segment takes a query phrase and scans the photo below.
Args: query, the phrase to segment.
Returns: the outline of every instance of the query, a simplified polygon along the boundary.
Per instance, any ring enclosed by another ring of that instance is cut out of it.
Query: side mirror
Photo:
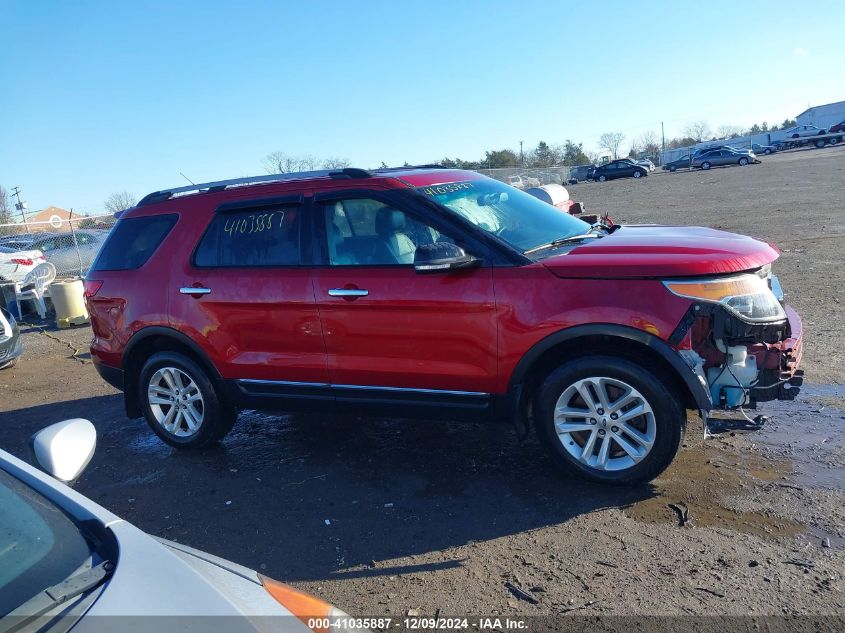
[[[48,474],[66,483],[71,483],[84,471],[94,454],[96,446],[96,430],[92,423],[86,419],[76,418],[56,423],[41,430],[32,437],[31,445],[37,466]]]
[[[416,249],[414,259],[414,266],[417,273],[425,273],[444,272],[453,270],[473,268],[481,265],[482,260],[467,254],[463,249],[454,244],[447,242],[438,242],[431,244],[421,245]]]

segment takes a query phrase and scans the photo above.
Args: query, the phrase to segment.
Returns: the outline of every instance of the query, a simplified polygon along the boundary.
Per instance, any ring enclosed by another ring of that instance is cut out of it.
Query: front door
[[[315,293],[324,332],[330,381],[338,398],[381,400],[425,398],[479,402],[494,390],[497,367],[497,329],[491,268],[487,265],[468,270],[421,274],[413,267],[415,247],[440,241],[455,241],[461,238],[442,226],[422,219],[420,215],[394,199],[341,195],[318,199],[313,210],[317,241],[324,251],[314,274]]]

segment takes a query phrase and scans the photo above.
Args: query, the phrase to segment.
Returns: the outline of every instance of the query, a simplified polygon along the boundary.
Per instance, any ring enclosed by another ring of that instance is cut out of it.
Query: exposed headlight
[[[770,289],[766,280],[755,274],[742,274],[737,276],[691,280],[667,280],[663,282],[667,289],[678,296],[713,303],[719,303],[743,320],[753,322],[766,322],[784,320],[785,313],[780,303]]]

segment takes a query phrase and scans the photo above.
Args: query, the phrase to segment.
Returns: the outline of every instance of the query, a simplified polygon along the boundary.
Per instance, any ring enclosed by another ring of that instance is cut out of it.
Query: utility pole
[[[665,134],[664,123],[665,122],[661,121],[661,129],[662,145],[662,149],[660,158],[660,162],[662,165],[663,158],[664,160],[665,149]]]
[[[524,161],[523,146],[523,142],[522,140],[519,142],[520,146],[520,164],[523,169],[524,167]]]
[[[17,198],[17,202],[15,206],[16,210],[20,211],[22,220],[25,227],[27,233],[30,233],[26,217],[26,213],[27,206],[25,201],[22,202],[20,198],[20,187],[16,186],[11,193]]]

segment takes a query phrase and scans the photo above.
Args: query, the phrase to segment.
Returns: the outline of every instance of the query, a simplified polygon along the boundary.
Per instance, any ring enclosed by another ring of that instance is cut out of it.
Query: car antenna
[[[190,179],[182,172],[180,170],[180,175],[192,185],[193,185],[197,184],[195,183]]]

